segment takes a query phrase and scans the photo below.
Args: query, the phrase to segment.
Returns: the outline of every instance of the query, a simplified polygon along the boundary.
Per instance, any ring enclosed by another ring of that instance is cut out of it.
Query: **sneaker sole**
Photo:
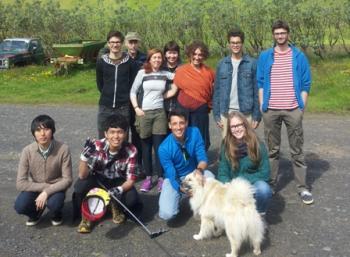
[[[61,221],[55,221],[51,220],[52,225],[54,226],[58,226],[62,224],[63,223],[62,219]]]
[[[314,203],[314,200],[308,201],[302,200],[303,203],[307,205],[310,205]]]
[[[150,191],[150,188],[149,190],[145,189],[140,189],[141,192],[145,192],[146,193]]]
[[[33,226],[37,225],[40,221],[40,218],[38,221],[32,222],[28,222],[27,220],[26,225],[27,226]]]

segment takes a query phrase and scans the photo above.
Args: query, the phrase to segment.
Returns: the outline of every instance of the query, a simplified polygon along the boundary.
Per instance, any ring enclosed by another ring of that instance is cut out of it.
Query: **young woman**
[[[157,153],[160,144],[167,134],[167,120],[164,108],[164,98],[168,98],[173,96],[177,93],[177,88],[173,83],[170,89],[166,91],[166,84],[168,80],[173,80],[174,75],[170,72],[160,70],[163,60],[163,55],[161,50],[157,49],[152,49],[148,51],[147,60],[143,67],[138,73],[134,81],[130,94],[131,102],[136,113],[136,118],[135,125],[140,135],[142,146],[142,155],[143,165],[146,174],[146,178],[143,182],[140,190],[147,193],[152,187],[152,145],[155,153]],[[163,180],[163,172],[160,165],[158,155],[155,154],[155,165],[154,169],[158,174],[158,191],[161,191]]]
[[[169,41],[169,42],[165,44],[163,51],[164,55],[164,61],[163,65],[161,69],[167,71],[174,73],[179,65],[181,64],[180,55],[180,48],[178,44],[174,41]],[[166,111],[167,117],[170,111],[175,109],[177,104],[176,98],[177,96],[176,95],[164,101],[164,107]],[[167,90],[169,90],[171,85],[172,81],[167,82]]]
[[[217,178],[220,181],[224,183],[229,182],[233,179],[239,177],[245,178],[247,180],[255,187],[255,194],[257,209],[261,214],[265,214],[272,195],[272,192],[268,183],[270,172],[268,154],[264,144],[258,140],[256,133],[244,115],[239,112],[231,112],[228,117],[227,125],[228,129],[222,145],[219,167]]]
[[[213,86],[215,75],[213,70],[204,64],[205,59],[209,56],[209,51],[207,46],[203,42],[195,41],[188,46],[186,50],[186,54],[191,63],[183,65],[176,70],[174,82],[180,89],[177,100],[180,108],[185,109],[189,115],[189,126],[196,126],[200,131],[205,144],[206,152],[210,146],[209,127],[209,116],[208,114],[211,108],[212,104],[211,105],[213,90]]]

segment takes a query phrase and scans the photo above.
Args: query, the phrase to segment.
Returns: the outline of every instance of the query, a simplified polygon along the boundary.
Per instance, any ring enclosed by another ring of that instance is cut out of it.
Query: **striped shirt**
[[[298,107],[297,99],[295,93],[293,82],[292,54],[292,50],[291,48],[286,52],[280,52],[274,51],[274,62],[272,66],[271,73],[271,93],[268,108],[273,109],[294,109]]]
[[[136,97],[140,92],[142,86],[142,102],[139,107],[143,110],[149,110],[164,109],[164,99],[163,94],[166,90],[166,86],[167,80],[173,80],[174,74],[170,72],[161,70],[157,72],[145,73],[145,69],[140,69],[134,81],[130,92],[130,96]]]

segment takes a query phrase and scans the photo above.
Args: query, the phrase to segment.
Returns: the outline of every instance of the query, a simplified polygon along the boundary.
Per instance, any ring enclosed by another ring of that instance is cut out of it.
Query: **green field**
[[[50,66],[29,66],[27,67],[15,68],[11,70],[5,70],[0,72],[0,102],[11,104],[51,104],[62,105],[66,104],[73,105],[96,105],[99,97],[95,82],[95,68],[81,67],[74,70],[67,76],[58,77],[54,76],[54,69]],[[341,57],[320,61],[312,61],[312,71],[313,83],[309,99],[308,110],[310,112],[345,113],[350,114],[350,58],[346,57]],[[209,62],[211,66],[215,66],[217,59],[212,58]]]

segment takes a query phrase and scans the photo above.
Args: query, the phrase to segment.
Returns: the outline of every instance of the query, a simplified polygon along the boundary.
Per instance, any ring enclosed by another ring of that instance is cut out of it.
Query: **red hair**
[[[146,61],[143,66],[144,69],[146,74],[149,73],[151,73],[153,71],[150,63],[150,60],[153,55],[159,53],[160,53],[163,61],[164,58],[163,53],[160,49],[156,48],[154,48],[149,50],[148,50],[147,54],[147,58]]]

